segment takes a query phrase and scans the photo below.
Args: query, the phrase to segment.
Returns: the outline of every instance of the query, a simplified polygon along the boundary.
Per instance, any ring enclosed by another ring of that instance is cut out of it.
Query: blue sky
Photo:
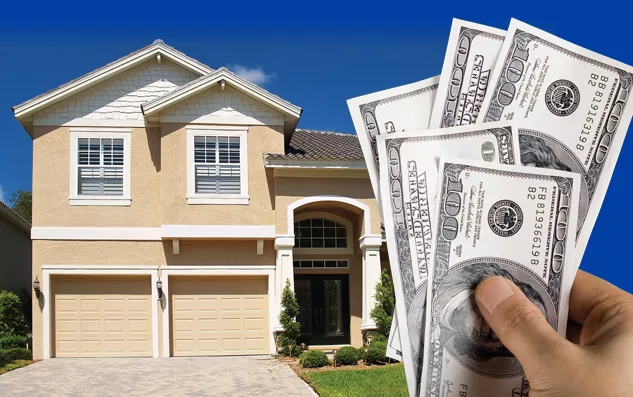
[[[439,74],[452,18],[456,17],[505,29],[511,17],[518,18],[585,47],[633,65],[629,6],[611,3],[607,6],[584,6],[579,3],[543,1],[431,2],[352,2],[323,0],[316,2],[229,1],[198,4],[189,2],[54,2],[4,2],[0,7],[0,185],[0,198],[7,200],[14,190],[31,188],[31,140],[12,115],[11,107],[92,70],[150,43],[157,38],[214,68],[240,65],[245,68],[259,70],[268,77],[262,86],[304,109],[300,127],[353,133],[353,128],[345,102],[348,98],[419,80]],[[627,246],[626,225],[633,224],[633,213],[622,210],[621,201],[628,196],[628,176],[633,169],[633,150],[628,138],[582,266],[633,291],[633,281],[621,280],[611,269],[620,269],[627,257],[613,247]],[[604,261],[617,261],[619,265],[604,265]]]

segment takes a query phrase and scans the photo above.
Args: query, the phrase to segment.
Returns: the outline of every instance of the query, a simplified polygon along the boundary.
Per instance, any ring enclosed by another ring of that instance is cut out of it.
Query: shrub
[[[363,353],[358,349],[351,346],[346,346],[337,351],[334,357],[337,364],[342,365],[356,365],[362,357]]]
[[[19,297],[15,293],[7,291],[2,291],[0,294],[0,332],[10,332],[15,334],[22,335],[26,332],[25,319],[22,309],[22,303]]]
[[[376,363],[387,362],[386,352],[387,348],[387,343],[383,341],[377,341],[371,343],[368,348],[367,357],[367,362],[371,364]]]
[[[13,349],[0,350],[0,363],[4,363],[9,362],[15,360],[32,360],[32,353],[30,350],[23,348],[11,348]]]
[[[388,340],[387,336],[374,332],[371,335],[371,341],[374,342],[387,342]]]
[[[317,350],[309,350],[302,353],[299,357],[299,363],[305,368],[316,368],[325,366],[330,364],[329,360],[327,356],[323,351]]]
[[[395,298],[392,280],[387,269],[384,269],[381,274],[380,280],[376,285],[376,294],[375,292],[376,306],[370,311],[370,316],[374,321],[377,327],[376,334],[379,334],[388,337],[390,331],[395,303]]]
[[[293,346],[291,355],[296,356],[301,353],[301,347],[297,345],[301,332],[300,322],[295,321],[299,314],[299,307],[294,293],[290,288],[290,280],[286,279],[286,285],[282,293],[281,307],[281,312],[279,316],[279,320],[284,330],[279,336],[277,343],[282,349],[281,354],[287,357],[290,353],[289,346]]]
[[[0,350],[16,348],[25,348],[27,343],[28,338],[22,335],[18,335],[10,332],[0,332]]]

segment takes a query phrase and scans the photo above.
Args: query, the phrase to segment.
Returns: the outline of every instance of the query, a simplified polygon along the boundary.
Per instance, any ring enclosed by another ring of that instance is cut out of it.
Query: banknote
[[[529,384],[518,361],[505,347],[483,319],[474,301],[474,292],[478,283],[488,276],[501,276],[513,281],[537,307],[553,328],[565,336],[569,296],[575,273],[574,257],[575,231],[578,210],[580,177],[577,173],[549,169],[509,166],[462,159],[442,157],[439,168],[437,205],[433,225],[435,248],[433,264],[429,270],[428,306],[426,322],[426,336],[421,395],[439,397],[465,392],[468,397],[489,397],[528,396]]]
[[[440,128],[471,124],[475,122],[480,110],[488,85],[492,68],[495,66],[506,32],[502,30],[478,24],[457,19],[453,19],[447,48],[429,128]]]
[[[513,164],[518,163],[518,138],[516,128],[509,122],[500,122],[495,124],[462,126],[435,130],[402,132],[378,137],[379,160],[381,164],[380,189],[383,205],[383,217],[388,247],[389,258],[394,286],[399,333],[410,396],[417,396],[420,382],[420,366],[423,352],[424,330],[424,314],[426,302],[426,285],[432,252],[431,216],[434,206],[436,182],[438,169],[438,156],[451,155],[494,163]]]
[[[530,131],[520,137],[522,164],[571,171],[581,174],[579,217],[576,234],[576,265],[579,265],[602,203],[630,122],[633,109],[630,99],[633,80],[633,68],[577,46],[519,21],[512,19],[477,122],[517,119],[520,128],[528,120]]]
[[[394,309],[392,323],[387,343],[387,349],[386,353],[387,357],[395,360],[402,361],[402,350],[399,333],[399,329],[397,323],[397,313]]]
[[[418,130],[423,130],[428,128],[430,118],[439,80],[439,75],[425,80],[350,99],[347,102],[358,138],[366,161],[375,197],[381,207],[379,191],[379,166],[377,156],[377,136],[401,131]]]

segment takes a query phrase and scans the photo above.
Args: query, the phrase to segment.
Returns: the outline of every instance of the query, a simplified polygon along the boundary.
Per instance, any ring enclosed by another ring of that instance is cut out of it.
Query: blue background
[[[0,6],[0,159],[0,186],[6,201],[16,189],[31,189],[31,140],[14,118],[10,107],[147,45],[157,38],[214,68],[237,64],[260,68],[275,76],[263,87],[305,109],[299,127],[354,132],[345,102],[348,98],[430,77],[440,73],[452,17],[506,29],[512,16],[592,50],[633,66],[632,14],[625,2],[594,2],[585,4],[570,1],[478,2],[447,1],[415,2],[381,1],[251,2],[236,0],[199,3],[180,1],[161,2],[117,1],[48,2],[5,1]],[[630,227],[633,223],[629,185],[633,168],[631,138],[627,138],[581,267],[629,291],[633,291],[633,271],[628,250],[633,248]]]

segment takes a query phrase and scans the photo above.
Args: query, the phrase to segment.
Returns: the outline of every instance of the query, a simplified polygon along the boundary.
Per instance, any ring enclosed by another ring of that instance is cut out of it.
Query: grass
[[[406,380],[403,365],[399,364],[361,370],[335,370],[315,372],[306,372],[301,374],[304,380],[312,386],[321,397],[377,397],[408,396]]]
[[[35,361],[27,360],[15,360],[8,362],[4,363],[0,363],[0,375],[10,371],[16,369],[27,366],[33,363]]]

